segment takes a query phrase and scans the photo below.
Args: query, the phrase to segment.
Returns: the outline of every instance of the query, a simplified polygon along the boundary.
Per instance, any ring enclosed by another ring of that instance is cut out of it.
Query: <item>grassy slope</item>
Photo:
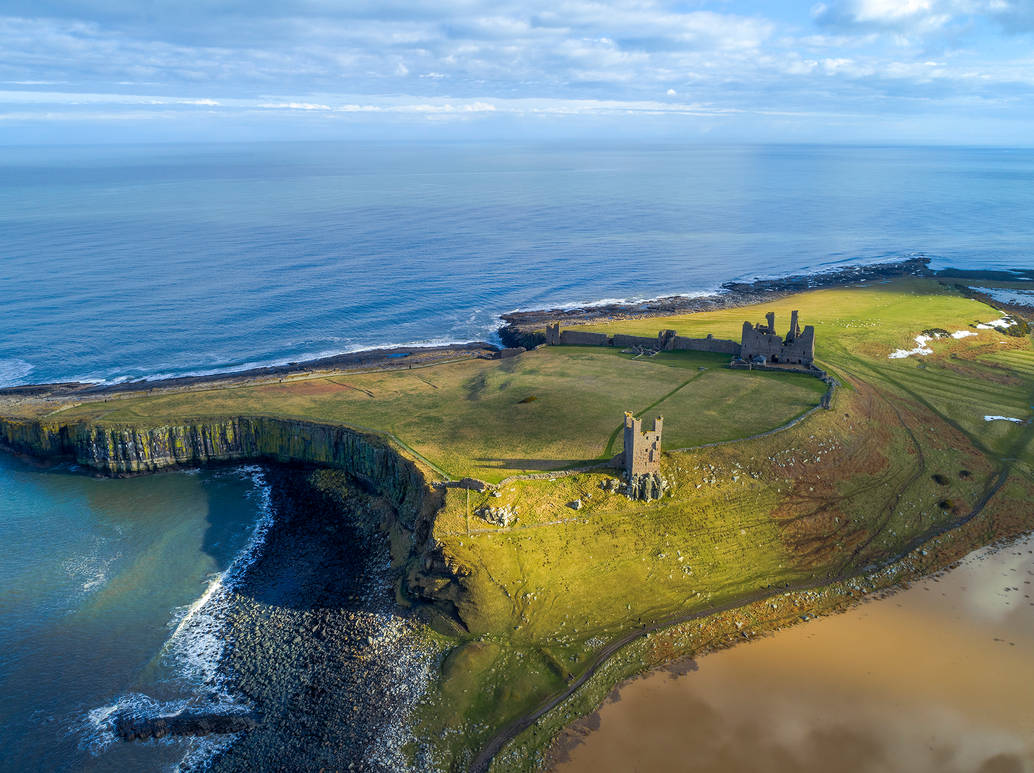
[[[983,330],[974,337],[934,341],[934,356],[890,360],[891,350],[915,346],[914,336],[930,326],[961,331],[999,315],[931,280],[910,280],[861,288],[814,291],[756,308],[618,322],[589,328],[651,335],[666,327],[694,336],[738,337],[744,317],[759,320],[772,309],[781,328],[794,307],[817,329],[817,357],[844,382],[833,407],[782,433],[729,446],[666,454],[664,472],[674,485],[674,495],[652,504],[634,503],[601,490],[602,473],[509,484],[491,503],[517,505],[520,521],[510,530],[495,529],[471,513],[487,498],[451,490],[433,535],[463,580],[442,590],[456,600],[470,633],[451,639],[438,690],[420,712],[419,729],[443,767],[461,767],[496,729],[524,714],[579,673],[607,641],[637,626],[704,609],[782,583],[823,579],[882,560],[978,506],[1005,464],[1015,471],[991,505],[994,512],[1016,511],[1021,523],[1034,490],[1034,445],[1030,425],[983,421],[988,413],[1029,419],[1034,401],[1034,354],[1030,341]],[[622,409],[664,413],[667,448],[745,436],[783,423],[815,402],[823,386],[813,378],[724,371],[718,357],[677,354],[635,361],[609,350],[561,347],[502,362],[467,362],[410,372],[361,374],[259,387],[122,400],[76,407],[63,415],[116,422],[153,422],[231,413],[275,413],[388,430],[456,476],[471,473],[494,481],[514,472],[577,464],[621,449],[611,442]],[[995,536],[977,524],[965,532],[974,544]],[[587,505],[577,513],[565,504],[577,497]]]
[[[472,360],[412,370],[345,375],[266,385],[130,397],[106,402],[86,403],[60,413],[54,418],[144,424],[240,414],[289,416],[344,424],[390,433],[455,478],[471,475],[495,482],[510,475],[569,467],[612,455],[622,448],[616,433],[624,410],[639,411],[653,405],[647,416],[667,411],[666,442],[677,448],[739,437],[780,425],[817,404],[824,387],[812,377],[731,371],[723,367],[729,358],[711,354],[671,353],[638,360],[610,349],[565,347],[544,349],[503,361]]]
[[[1030,426],[984,421],[986,413],[1029,419],[1034,401],[1034,352],[1029,341],[982,330],[974,337],[934,341],[934,356],[891,360],[893,349],[914,347],[914,336],[930,326],[962,331],[999,316],[993,309],[958,296],[932,281],[906,281],[866,288],[817,291],[749,311],[751,319],[776,310],[780,326],[788,321],[790,308],[800,309],[804,323],[817,325],[818,358],[847,385],[838,394],[834,411],[820,412],[798,427],[769,437],[716,448],[666,455],[665,473],[675,484],[674,496],[653,504],[632,503],[598,489],[599,476],[585,475],[554,481],[511,484],[495,502],[516,504],[523,519],[512,530],[494,530],[468,514],[467,494],[451,493],[435,534],[452,560],[467,573],[465,595],[456,595],[472,633],[447,662],[439,700],[431,701],[423,716],[427,737],[437,738],[443,762],[458,765],[496,728],[521,715],[580,671],[596,651],[620,631],[722,603],[772,585],[832,576],[880,561],[917,538],[922,540],[979,503],[1005,459],[1017,458],[1018,474],[994,502],[1006,510],[1032,494]],[[588,329],[650,334],[667,327],[692,335],[736,336],[744,318],[743,309],[692,315],[616,322]],[[588,507],[576,513],[563,503],[581,497]],[[677,413],[665,405],[666,424]]]

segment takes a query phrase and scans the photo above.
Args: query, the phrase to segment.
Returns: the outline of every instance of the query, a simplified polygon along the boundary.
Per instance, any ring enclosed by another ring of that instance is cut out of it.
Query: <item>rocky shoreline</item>
[[[396,605],[393,589],[394,573],[384,530],[394,517],[388,501],[366,493],[342,471],[277,466],[265,472],[272,489],[273,520],[259,555],[234,589],[226,614],[227,647],[220,668],[230,689],[252,706],[252,716],[260,717],[212,760],[207,768],[214,771],[295,770],[388,770],[409,769],[407,714],[427,688],[438,653]]]
[[[23,385],[0,388],[0,398],[91,397],[120,393],[149,392],[161,389],[184,391],[239,385],[355,370],[392,370],[426,366],[455,359],[476,358],[495,358],[499,347],[487,342],[475,341],[438,346],[407,346],[366,350],[273,366],[267,366],[223,373],[124,382],[115,384],[68,382]]]
[[[499,332],[503,345],[510,347],[522,346],[530,348],[546,341],[541,331],[547,322],[559,322],[569,324],[585,324],[599,321],[666,316],[741,307],[759,304],[807,290],[842,286],[908,276],[938,276],[929,268],[930,258],[918,257],[905,260],[847,267],[827,272],[795,275],[771,279],[759,279],[752,282],[725,282],[718,293],[694,297],[672,296],[638,302],[590,305],[580,307],[517,311],[501,315],[504,325]]]
[[[910,276],[966,281],[1034,280],[1034,271],[963,270],[951,268],[934,271],[929,268],[930,258],[916,257],[909,259],[845,267],[830,271],[743,282],[725,282],[719,292],[695,297],[680,295],[628,303],[596,304],[574,307],[513,311],[498,316],[503,323],[498,334],[503,347],[533,347],[545,342],[542,330],[547,322],[584,324],[601,321],[665,316],[756,305],[807,290],[843,286]],[[162,390],[183,391],[245,385],[353,371],[410,369],[457,359],[479,358],[494,359],[500,357],[500,347],[492,342],[474,341],[438,346],[405,346],[365,350],[302,361],[230,372],[108,384],[69,382],[0,387],[0,401],[15,407],[20,400],[70,399]]]

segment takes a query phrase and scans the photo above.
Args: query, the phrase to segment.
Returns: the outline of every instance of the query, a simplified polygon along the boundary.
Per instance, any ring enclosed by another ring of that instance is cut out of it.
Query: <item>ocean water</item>
[[[255,469],[182,472],[119,480],[92,478],[65,467],[43,468],[0,454],[0,542],[4,554],[0,574],[0,771],[136,771],[170,769],[189,755],[205,756],[208,741],[186,740],[126,744],[114,742],[110,722],[113,710],[147,705],[172,711],[191,701],[220,702],[219,683],[210,677],[219,648],[210,635],[218,629],[218,607],[195,602],[216,596],[226,569],[240,561],[268,507],[261,473]]]
[[[807,146],[451,145],[271,144],[0,149],[0,384],[64,380],[106,381],[222,370],[397,343],[492,339],[499,313],[516,308],[711,290],[723,282],[925,253],[941,265],[1006,268],[1034,266],[1034,150],[942,148],[854,148]]]
[[[512,309],[711,291],[723,282],[926,254],[939,266],[1022,268],[1034,267],[1034,151],[1000,149],[575,145],[501,145],[276,144],[44,148],[0,148],[0,385],[67,380],[111,381],[227,370],[397,343],[493,339],[498,314]],[[209,670],[219,644],[209,624],[218,607],[220,584],[246,561],[269,510],[256,470],[175,473],[124,480],[97,480],[64,468],[43,469],[0,455],[0,696],[0,770],[158,770],[206,750],[185,742],[114,745],[104,729],[112,708],[152,700],[168,708],[220,690]]]

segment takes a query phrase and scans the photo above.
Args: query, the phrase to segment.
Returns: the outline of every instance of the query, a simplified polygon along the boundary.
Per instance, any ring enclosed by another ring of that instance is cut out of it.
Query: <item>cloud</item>
[[[918,36],[925,36],[949,31],[953,33],[982,19],[993,21],[1004,31],[1014,33],[1028,32],[1034,28],[1034,0],[830,0],[815,5],[812,11],[814,19],[819,25],[829,27],[882,29]]]
[[[22,91],[21,104],[48,104],[48,110],[81,110],[89,104],[121,105],[127,111],[208,111],[214,115],[282,116],[304,121],[378,115],[385,121],[433,116],[459,120],[492,120],[494,115],[663,116],[714,122],[732,115],[761,115],[800,122],[804,116],[871,116],[873,121],[921,112],[942,116],[980,106],[1034,118],[1034,109],[1021,105],[1034,86],[1034,61],[1024,32],[1034,29],[1034,0],[826,0],[810,9],[794,4],[763,6],[743,0],[559,0],[444,0],[434,3],[411,0],[265,0],[147,4],[121,0],[8,0],[0,17],[0,79],[10,91]],[[680,94],[693,94],[693,104],[680,106]]]

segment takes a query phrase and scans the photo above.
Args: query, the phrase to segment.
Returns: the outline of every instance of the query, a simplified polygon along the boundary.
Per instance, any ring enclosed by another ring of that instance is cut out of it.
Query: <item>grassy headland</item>
[[[501,729],[522,730],[521,721],[555,695],[565,698],[508,746],[496,765],[510,770],[534,767],[551,735],[565,722],[596,705],[614,681],[651,665],[800,617],[950,562],[970,548],[1034,526],[1029,502],[1034,492],[1034,349],[1029,338],[986,326],[1001,313],[932,278],[809,291],[755,307],[591,324],[583,329],[652,335],[664,327],[692,337],[738,338],[742,322],[775,310],[780,328],[798,308],[803,324],[815,324],[818,362],[841,382],[832,407],[776,434],[763,435],[815,407],[826,386],[809,376],[727,370],[720,356],[676,352],[638,358],[608,349],[554,346],[505,360],[468,360],[405,370],[327,375],[199,391],[119,394],[39,409],[47,423],[145,427],[245,415],[300,418],[392,436],[424,464],[454,478],[471,475],[496,483],[516,474],[579,467],[619,452],[621,412],[665,416],[663,473],[672,486],[662,500],[643,504],[603,490],[601,483],[614,473],[602,470],[543,480],[512,480],[485,494],[447,488],[426,540],[430,553],[408,555],[405,535],[394,535],[404,586],[434,596],[453,617],[436,616],[434,637],[447,649],[436,687],[414,717],[422,758],[443,769],[464,769]],[[519,520],[508,528],[493,527],[474,513],[483,504],[516,506]],[[917,348],[916,336],[938,329],[947,334],[925,344],[933,353],[890,358],[892,352]],[[635,639],[603,662],[612,644],[643,630],[668,628],[661,636]],[[583,689],[564,694],[592,672]]]
[[[653,358],[637,358],[610,349],[567,347],[542,349],[504,361],[474,359],[423,368],[287,380],[277,383],[148,395],[133,394],[83,403],[50,415],[49,419],[105,425],[156,425],[237,415],[286,417],[345,425],[392,436],[453,478],[472,476],[495,482],[512,475],[575,467],[608,458],[622,449],[618,430],[624,410],[666,415],[666,442],[674,448],[742,437],[781,425],[817,404],[826,387],[808,376],[737,372],[726,369],[727,356],[692,353],[667,353]]]

